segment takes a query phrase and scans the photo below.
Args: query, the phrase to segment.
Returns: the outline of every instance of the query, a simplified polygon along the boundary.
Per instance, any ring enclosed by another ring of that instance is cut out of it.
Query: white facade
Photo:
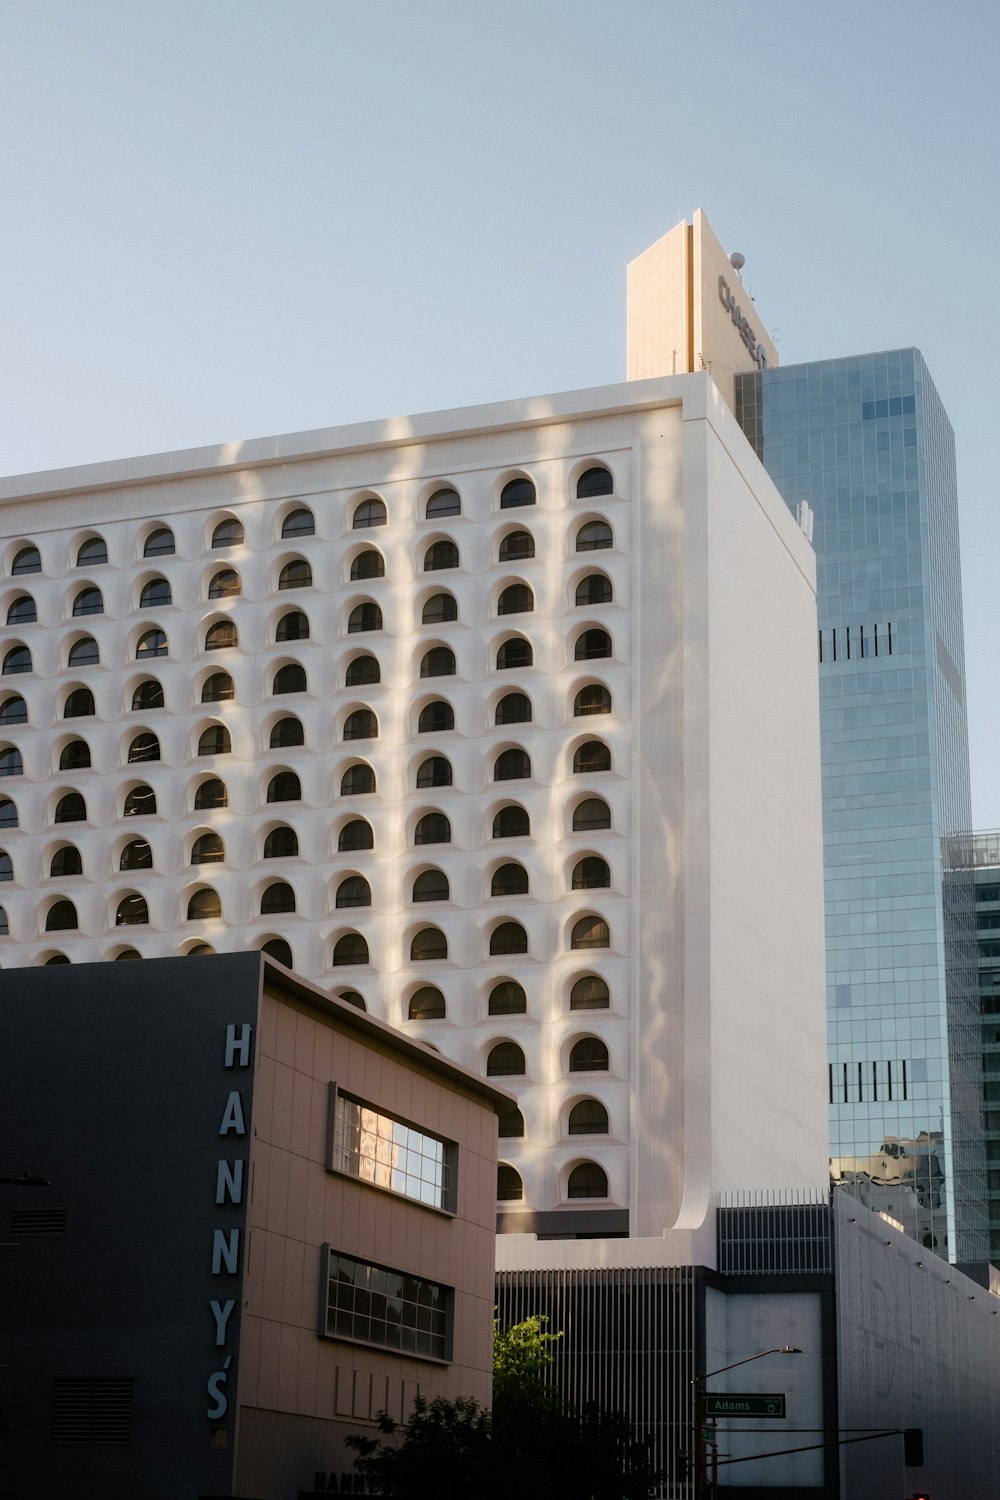
[[[288,944],[294,968],[481,1072],[524,1061],[524,1071],[495,1075],[519,1100],[525,1133],[503,1138],[511,1214],[526,1228],[586,1227],[581,1211],[637,1236],[698,1230],[721,1188],[820,1187],[826,1180],[822,893],[813,553],[706,373],[22,477],[2,482],[0,742],[0,827],[3,966]],[[498,723],[498,705],[515,693],[530,700],[530,718]],[[496,817],[512,807],[529,831],[495,837]],[[217,673],[231,677],[232,697],[203,701]],[[305,615],[309,635],[283,639],[291,613]]]

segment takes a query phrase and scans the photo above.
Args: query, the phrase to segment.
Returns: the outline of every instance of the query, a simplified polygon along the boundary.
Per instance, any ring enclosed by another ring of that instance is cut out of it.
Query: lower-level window
[[[349,1339],[439,1361],[450,1360],[452,1291],[449,1287],[379,1265],[344,1256],[328,1245],[323,1247],[327,1286],[326,1307],[320,1330],[324,1336]]]

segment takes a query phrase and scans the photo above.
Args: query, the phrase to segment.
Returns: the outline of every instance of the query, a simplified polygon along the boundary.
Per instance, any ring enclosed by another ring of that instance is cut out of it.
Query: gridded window
[[[497,611],[500,616],[534,611],[534,596],[530,587],[525,584],[518,583],[510,585],[503,589],[498,599]]]
[[[291,560],[283,566],[279,574],[278,585],[278,590],[288,590],[308,587],[312,586],[312,569],[306,560],[300,558]]]
[[[422,986],[411,996],[408,1007],[408,1020],[444,1019],[446,1015],[446,1005],[444,996],[440,990],[433,986]]]
[[[443,488],[434,492],[427,501],[425,515],[427,519],[435,519],[461,513],[461,504],[460,497],[456,491],[450,488]]]
[[[497,1201],[521,1201],[523,1197],[523,1185],[521,1177],[514,1167],[505,1163],[499,1163],[497,1169],[497,1186],[496,1193]]]
[[[302,611],[290,611],[281,617],[277,624],[275,638],[277,643],[310,639],[310,627],[308,617]]]
[[[456,660],[454,652],[450,648],[440,646],[429,649],[423,656],[420,666],[420,678],[428,678],[454,675],[456,671]]]
[[[143,711],[164,708],[164,695],[162,685],[154,679],[148,679],[137,685],[133,693],[131,706],[133,711]]]
[[[7,625],[37,622],[37,611],[34,599],[29,595],[21,595],[10,604],[7,614]]]
[[[228,568],[217,571],[209,582],[208,595],[209,600],[239,596],[241,592],[241,582],[238,571]]]
[[[414,845],[438,844],[451,842],[451,827],[449,819],[441,812],[431,812],[422,816],[416,824],[414,834]]]
[[[528,871],[518,862],[509,862],[498,867],[492,876],[491,885],[491,893],[492,897],[527,895],[529,891]]]
[[[525,1056],[520,1046],[511,1041],[504,1041],[493,1046],[487,1056],[486,1070],[487,1076],[524,1076],[526,1072]]]
[[[232,750],[230,731],[223,725],[212,725],[205,729],[201,734],[198,741],[197,756],[205,756],[227,754]]]
[[[613,594],[612,585],[609,579],[604,574],[589,574],[576,585],[575,602],[577,606],[586,606],[599,605],[612,602]]]
[[[134,839],[125,845],[121,852],[119,863],[119,870],[127,871],[153,868],[153,860],[151,847],[146,839]]]
[[[578,1039],[572,1046],[569,1056],[569,1072],[579,1072],[607,1071],[609,1066],[609,1054],[605,1043],[597,1037],[588,1036]]]
[[[351,611],[348,618],[348,634],[361,633],[379,630],[383,629],[383,618],[381,608],[371,601],[358,604]]]
[[[155,815],[157,811],[157,805],[154,791],[147,785],[141,784],[127,791],[123,804],[123,817]]]
[[[345,686],[350,687],[378,684],[380,680],[380,667],[376,657],[369,655],[364,655],[355,658],[348,664],[345,677]]]
[[[72,608],[73,617],[78,617],[102,614],[104,609],[102,593],[100,589],[92,586],[80,590],[75,597]],[[162,602],[170,603],[168,587],[168,597]],[[7,623],[12,623],[9,618]]]
[[[453,785],[453,775],[451,763],[445,756],[433,756],[424,760],[417,769],[416,784],[417,789],[433,787],[445,787]]]
[[[530,835],[530,820],[527,811],[518,805],[509,805],[499,810],[494,817],[492,831],[492,838],[522,837]]]
[[[148,581],[140,591],[139,608],[152,608],[170,605],[172,601],[172,591],[169,583],[165,578],[159,577]],[[81,611],[79,613],[100,611]],[[97,592],[89,590],[85,593]],[[75,605],[73,613],[77,613]]]
[[[7,747],[0,750],[0,777],[22,776],[23,772],[23,759],[20,751],[13,747]]]
[[[87,812],[85,800],[82,795],[76,792],[71,792],[63,795],[56,803],[54,815],[54,823],[61,823],[87,821]]]
[[[211,777],[200,783],[196,790],[194,800],[194,810],[207,810],[228,807],[228,793],[224,782],[216,777]]]
[[[206,632],[204,650],[232,649],[238,646],[238,632],[235,623],[229,620],[215,622]]]
[[[63,710],[63,719],[95,715],[95,703],[92,691],[87,688],[75,688],[67,696]]]
[[[338,1091],[333,1096],[333,1140],[329,1167],[427,1206],[454,1212],[457,1201],[457,1147],[451,1142],[421,1130]]]
[[[523,1138],[525,1134],[525,1127],[523,1115],[519,1109],[515,1107],[500,1114],[498,1118],[498,1138]]]
[[[26,723],[28,719],[26,701],[20,695],[13,695],[5,700],[0,707],[0,724],[9,725]]]
[[[273,938],[264,942],[261,946],[261,952],[275,959],[289,969],[293,968],[293,957],[291,947],[285,939]]]
[[[460,556],[458,546],[449,539],[443,539],[432,544],[424,554],[423,567],[424,572],[452,569],[460,566]]]
[[[573,811],[572,826],[574,832],[607,829],[611,828],[611,817],[609,805],[602,798],[588,798],[580,802]]]
[[[74,903],[66,899],[62,899],[55,902],[48,910],[45,921],[45,932],[54,931],[77,930],[79,925],[77,913]]]
[[[190,862],[192,866],[206,863],[221,862],[225,860],[225,850],[223,840],[217,833],[210,832],[201,835],[194,841],[191,851]]]
[[[8,650],[3,658],[2,675],[17,675],[32,672],[32,659],[30,650],[22,644],[17,644]]]
[[[99,650],[96,640],[91,637],[83,637],[77,641],[70,647],[67,660],[67,665],[72,668],[78,668],[84,666],[95,665],[99,663]]]
[[[201,692],[201,702],[210,702],[227,701],[234,698],[235,692],[233,678],[227,672],[214,672],[206,679]]]
[[[610,887],[610,871],[607,861],[597,856],[587,856],[577,862],[573,869],[571,886],[573,890],[605,888]]]
[[[293,888],[287,882],[277,881],[267,886],[262,894],[260,908],[261,915],[270,915],[286,913],[294,913],[296,909],[296,900]]]
[[[567,1197],[572,1199],[589,1198],[607,1199],[609,1193],[607,1174],[598,1164],[591,1162],[583,1162],[573,1168],[567,1180]]]
[[[341,796],[368,795],[376,793],[376,780],[375,773],[372,767],[362,762],[349,767],[342,776],[340,786]]]
[[[17,809],[13,801],[8,798],[0,798],[0,828],[17,828],[19,824]]]
[[[212,535],[211,544],[212,549],[220,549],[243,544],[244,540],[244,529],[241,523],[234,518],[227,518],[219,523],[215,528]]]
[[[93,537],[84,541],[78,549],[76,563],[76,567],[93,566],[107,563],[108,557],[106,544],[101,537]]]
[[[575,546],[577,552],[592,550],[610,549],[613,545],[613,535],[612,528],[604,521],[597,520],[584,523],[577,532]]]
[[[601,629],[594,628],[583,632],[577,639],[574,652],[575,660],[586,660],[612,657],[612,643],[609,633]]]
[[[349,714],[344,724],[343,733],[343,740],[365,740],[378,737],[379,729],[377,717],[371,709],[366,708],[356,710]]]
[[[276,695],[288,693],[307,692],[307,679],[305,670],[299,663],[289,663],[276,670],[272,685],[272,693]]]
[[[419,715],[418,722],[418,733],[437,733],[455,730],[454,711],[450,704],[442,700],[438,700],[424,706]]]
[[[492,956],[524,954],[528,952],[528,940],[526,931],[520,923],[511,921],[501,923],[490,933],[489,950]]]
[[[161,757],[160,746],[157,735],[147,732],[135,736],[129,746],[127,754],[128,763],[138,763],[150,761],[159,761]]]
[[[370,824],[365,819],[353,819],[344,825],[340,832],[338,839],[338,852],[354,852],[373,849],[373,832]]]
[[[578,478],[576,489],[576,498],[591,498],[599,496],[613,494],[613,480],[609,471],[602,466],[596,466],[588,469]]]
[[[361,964],[367,964],[369,960],[369,951],[367,942],[360,934],[351,932],[345,934],[339,938],[333,948],[332,961],[333,966],[343,966]]]
[[[59,761],[59,771],[72,771],[91,768],[92,762],[90,748],[85,741],[77,739],[69,742],[60,752]]]
[[[373,548],[369,548],[357,555],[352,562],[350,570],[350,577],[352,581],[359,581],[380,578],[385,575],[385,565],[384,558],[380,552]]]
[[[149,916],[147,902],[140,894],[132,892],[125,895],[119,902],[116,909],[115,924],[117,926],[149,924]]]
[[[576,717],[607,713],[612,712],[612,701],[610,692],[604,684],[593,683],[585,686],[578,691],[574,699],[573,712]]]
[[[578,747],[573,756],[573,773],[578,774],[605,772],[611,770],[611,757],[609,748],[600,741],[593,740],[586,742]]]
[[[329,1249],[326,1314],[321,1333],[327,1337],[347,1339],[445,1362],[450,1356],[450,1292],[445,1286],[381,1266],[349,1258]]]
[[[208,886],[195,891],[189,899],[187,907],[187,920],[204,920],[221,918],[222,914],[221,901],[217,892]]]
[[[496,725],[532,722],[532,705],[530,700],[524,693],[510,693],[502,697],[497,704],[495,714],[495,721]]]
[[[431,869],[422,872],[416,876],[413,884],[412,897],[413,902],[429,902],[446,901],[450,899],[450,888],[448,878],[442,870]]]
[[[263,848],[263,858],[268,859],[277,858],[294,857],[298,855],[299,849],[297,833],[290,827],[283,825],[271,830],[266,836]]]
[[[521,779],[530,778],[532,773],[530,757],[527,752],[520,748],[516,747],[504,751],[497,757],[494,766],[494,780],[499,781],[511,779]]]
[[[608,924],[604,919],[594,915],[588,915],[579,919],[573,926],[571,936],[571,949],[578,950],[599,948],[603,949],[610,947],[610,936]]]
[[[338,885],[335,898],[335,907],[339,909],[369,907],[371,903],[371,889],[368,881],[363,877],[355,875],[346,878]]]
[[[304,733],[302,723],[294,716],[287,716],[278,720],[272,727],[269,738],[269,749],[284,748],[303,746],[304,742]]]
[[[173,533],[169,528],[161,527],[153,530],[146,539],[142,553],[145,558],[175,554],[175,542]]]
[[[284,519],[281,528],[281,538],[285,539],[315,535],[315,524],[313,514],[307,507],[299,507],[288,513]]]
[[[590,1135],[599,1134],[609,1134],[609,1119],[607,1109],[600,1101],[593,1099],[584,1099],[575,1104],[570,1111],[568,1119],[568,1131],[569,1135],[584,1134]]]
[[[415,933],[410,943],[410,959],[415,962],[432,961],[442,961],[448,959],[448,944],[444,933],[436,927],[426,927]]]
[[[71,845],[64,845],[55,851],[51,859],[49,873],[51,877],[60,878],[82,875],[82,860],[79,849]]]
[[[163,657],[167,655],[168,649],[168,643],[166,633],[159,629],[151,629],[140,635],[136,648],[136,660],[142,660],[154,657]]]
[[[446,592],[440,592],[430,596],[422,608],[421,623],[425,625],[452,622],[457,620],[458,616],[457,604],[453,596]]]
[[[301,799],[301,786],[299,778],[296,774],[290,771],[281,771],[272,776],[268,783],[266,797],[268,803],[288,801],[296,801]]]
[[[502,489],[500,499],[500,509],[506,509],[532,505],[536,504],[536,491],[534,483],[525,476],[520,476],[508,482]]]
[[[504,642],[499,648],[497,653],[496,664],[498,670],[512,670],[528,668],[533,665],[533,650],[530,642],[522,638],[513,638]]]
[[[488,1013],[492,1015],[523,1014],[527,1012],[526,995],[522,985],[513,981],[502,981],[492,988],[488,1001]]]
[[[381,499],[374,497],[362,501],[354,510],[352,521],[352,529],[362,529],[385,525],[387,521],[387,513],[385,504]]]
[[[520,530],[508,534],[502,540],[499,547],[498,560],[502,563],[533,559],[535,555],[535,545],[533,536],[528,531]]]
[[[11,570],[12,576],[20,576],[41,572],[41,560],[39,550],[32,544],[19,550],[14,556]]]

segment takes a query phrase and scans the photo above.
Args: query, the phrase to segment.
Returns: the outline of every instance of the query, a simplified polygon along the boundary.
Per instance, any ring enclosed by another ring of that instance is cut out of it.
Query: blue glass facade
[[[954,435],[920,353],[911,349],[789,367],[737,378],[737,416],[790,508],[812,507],[817,558],[825,849],[831,1175],[876,1209],[888,1213],[922,1244],[960,1263],[984,1262],[988,1253],[974,909],[971,871],[955,869],[945,877],[946,849],[971,826]]]

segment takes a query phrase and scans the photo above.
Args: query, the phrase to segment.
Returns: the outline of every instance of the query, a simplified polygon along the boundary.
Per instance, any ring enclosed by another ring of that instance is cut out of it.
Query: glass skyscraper
[[[974,909],[971,871],[951,868],[948,850],[971,826],[954,434],[921,355],[907,349],[736,376],[737,416],[790,508],[811,507],[818,568],[818,643],[821,700],[832,1179],[898,1221],[917,1241],[958,1263],[984,1262],[988,1248]]]

